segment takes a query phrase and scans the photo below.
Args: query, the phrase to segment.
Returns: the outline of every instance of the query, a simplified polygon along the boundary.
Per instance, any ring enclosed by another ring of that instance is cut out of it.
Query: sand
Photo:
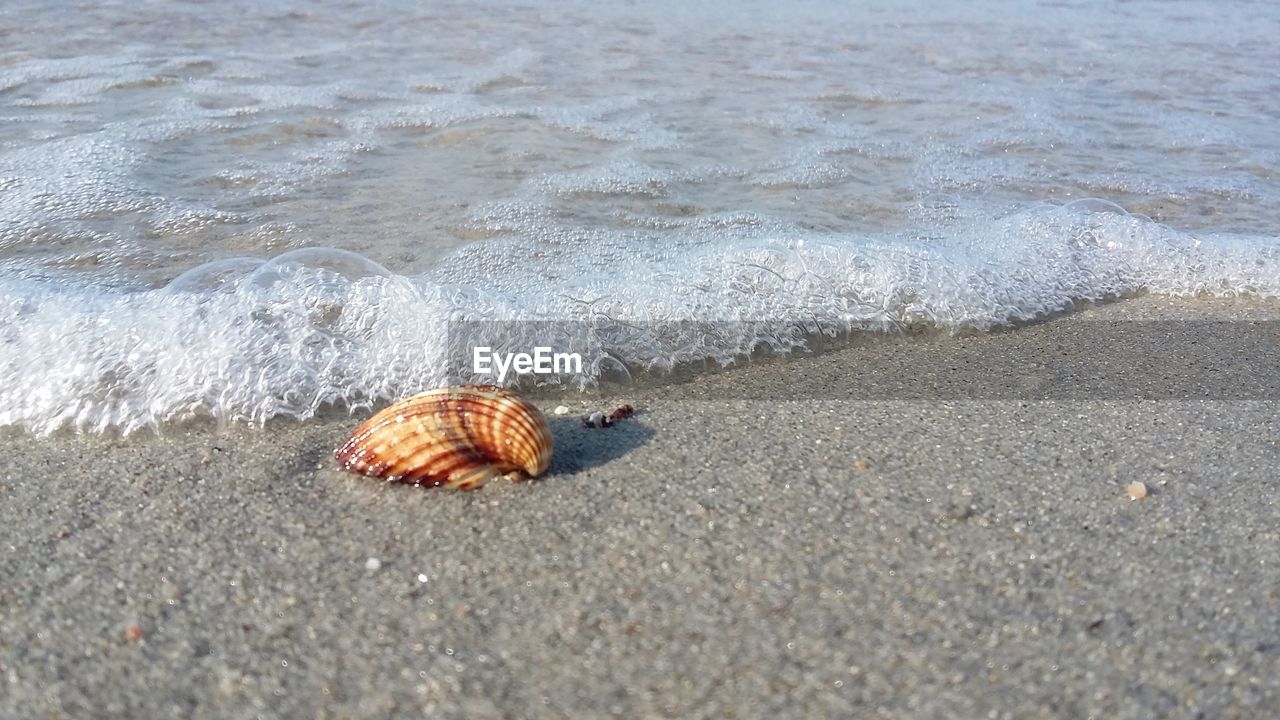
[[[585,429],[572,417],[553,419],[558,451],[550,474],[536,483],[492,484],[470,494],[388,485],[338,472],[330,456],[358,417],[218,431],[198,423],[125,438],[61,435],[40,440],[10,429],[0,481],[0,717],[172,717],[680,717],[1125,718],[1262,717],[1280,706],[1280,465],[1276,304],[1142,299],[1093,308],[1016,330],[966,338],[905,337],[859,344],[782,362],[767,361],[598,398],[538,396],[546,410],[565,402],[577,411],[629,400],[640,414],[612,429]],[[1149,492],[1131,501],[1125,490],[1139,480]]]

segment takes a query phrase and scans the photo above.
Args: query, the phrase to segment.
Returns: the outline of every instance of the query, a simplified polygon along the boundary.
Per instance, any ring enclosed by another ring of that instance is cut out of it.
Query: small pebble
[[[144,635],[144,633],[141,627],[135,624],[130,624],[125,627],[124,633],[126,640],[133,641],[138,641],[142,639]]]
[[[381,569],[382,563],[377,557],[369,557],[364,564],[367,571],[377,571]]]
[[[419,583],[428,583],[428,576],[424,574],[420,574],[416,577]]]
[[[585,427],[592,428],[600,428],[607,427],[613,424],[613,421],[608,418],[603,412],[597,411],[583,418],[583,423]]]
[[[571,410],[566,406],[560,405],[555,407],[553,411],[554,414],[559,416],[568,414]]]
[[[1146,498],[1148,494],[1147,486],[1142,481],[1134,481],[1127,486],[1126,491],[1126,495],[1131,501],[1138,500],[1142,500]]]

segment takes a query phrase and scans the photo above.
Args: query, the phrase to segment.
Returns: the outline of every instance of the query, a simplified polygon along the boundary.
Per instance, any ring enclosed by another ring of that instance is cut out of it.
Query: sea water
[[[689,361],[731,362],[760,347],[790,350],[815,333],[987,329],[1067,311],[1084,301],[1156,293],[1184,296],[1280,296],[1280,6],[1266,1],[830,2],[341,2],[7,1],[0,8],[0,422],[44,433],[60,428],[130,431],[188,417],[257,422],[280,415],[304,419],[329,405],[358,408],[445,382],[450,328],[460,322],[493,323],[495,349],[519,350],[521,320],[579,323],[585,372],[563,381],[579,387],[618,367],[670,368]]]

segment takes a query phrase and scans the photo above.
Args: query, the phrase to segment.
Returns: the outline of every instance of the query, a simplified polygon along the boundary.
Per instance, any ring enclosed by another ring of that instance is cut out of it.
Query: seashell
[[[423,485],[471,489],[496,476],[520,473],[532,477],[543,473],[550,463],[554,443],[546,420],[539,409],[508,390],[493,386],[464,385],[433,390],[411,397],[387,407],[362,424],[334,455],[346,470],[388,480]]]

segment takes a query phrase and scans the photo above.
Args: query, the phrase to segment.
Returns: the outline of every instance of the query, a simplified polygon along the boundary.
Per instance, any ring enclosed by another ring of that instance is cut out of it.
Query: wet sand
[[[388,485],[338,472],[330,455],[359,417],[218,431],[198,423],[127,438],[60,436],[38,439],[9,429],[0,483],[0,715],[6,717],[904,717],[1262,717],[1280,702],[1280,493],[1276,304],[1142,299],[1090,309],[1018,330],[968,338],[894,338],[780,362],[763,362],[598,399],[543,397],[538,402],[584,410],[629,401],[640,414],[611,429],[584,429],[573,416],[553,419],[558,451],[550,473],[538,481],[461,493]],[[1124,487],[1138,479],[1151,489],[1145,501],[1128,501]]]

